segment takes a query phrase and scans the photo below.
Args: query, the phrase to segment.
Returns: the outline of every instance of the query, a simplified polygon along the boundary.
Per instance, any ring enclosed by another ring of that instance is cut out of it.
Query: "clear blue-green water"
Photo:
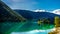
[[[49,30],[35,30],[24,32],[13,32],[10,34],[47,34],[51,31],[53,30],[51,29],[47,29]]]
[[[29,21],[25,22],[6,22],[0,23],[1,27],[0,31],[1,30],[0,32],[7,34],[48,34],[48,32],[53,31],[51,30],[55,27],[54,26],[53,24],[47,25],[49,24],[38,25],[37,22]]]

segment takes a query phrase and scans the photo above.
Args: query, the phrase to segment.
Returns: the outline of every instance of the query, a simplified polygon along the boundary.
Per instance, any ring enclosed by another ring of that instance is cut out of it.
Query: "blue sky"
[[[46,10],[51,10],[60,9],[60,0],[1,0],[4,2],[11,8],[14,9],[23,9],[26,10],[24,9],[31,10],[41,9]]]

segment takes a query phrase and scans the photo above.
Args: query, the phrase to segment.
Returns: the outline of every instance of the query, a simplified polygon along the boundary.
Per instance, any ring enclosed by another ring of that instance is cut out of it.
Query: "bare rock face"
[[[56,27],[54,31],[47,33],[50,34],[60,34],[60,27]]]

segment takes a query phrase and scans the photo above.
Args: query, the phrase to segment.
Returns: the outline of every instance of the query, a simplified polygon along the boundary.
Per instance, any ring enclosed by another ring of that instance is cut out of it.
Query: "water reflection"
[[[26,32],[13,32],[10,34],[49,34],[47,33],[53,30],[55,30],[55,28],[51,28],[53,29],[43,30],[36,30],[38,29]]]

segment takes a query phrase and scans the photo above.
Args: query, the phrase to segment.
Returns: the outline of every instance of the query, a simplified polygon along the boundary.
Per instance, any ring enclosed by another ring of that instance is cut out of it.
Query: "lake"
[[[6,22],[0,23],[1,27],[1,29],[0,29],[2,33],[9,34],[49,34],[47,33],[51,31],[54,30],[54,25],[50,24],[49,26],[48,24],[38,25],[37,22],[28,21],[26,22]]]

